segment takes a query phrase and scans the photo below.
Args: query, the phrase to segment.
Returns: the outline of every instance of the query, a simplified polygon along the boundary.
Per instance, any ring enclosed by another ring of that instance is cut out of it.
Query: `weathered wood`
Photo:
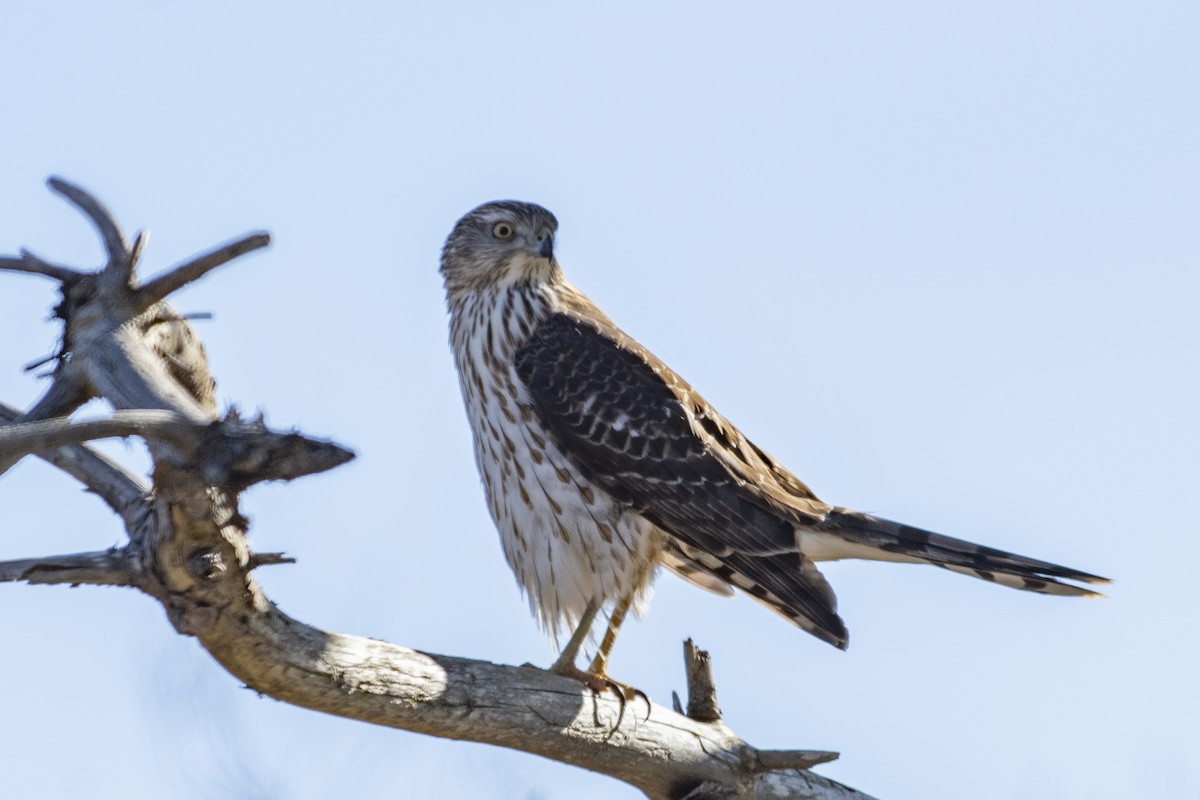
[[[21,581],[33,584],[48,584],[134,586],[137,581],[135,568],[125,548],[114,548],[104,551],[18,560],[0,561],[0,582],[12,582]]]
[[[64,367],[45,393],[27,412],[21,413],[12,421],[31,423],[69,415],[89,399],[89,393],[81,386],[80,382],[68,376],[75,371]],[[30,451],[14,451],[0,454],[0,477]]]
[[[133,253],[126,237],[115,218],[96,198],[79,187],[59,177],[52,177],[46,182],[51,189],[65,198],[79,209],[93,224],[99,233],[107,255],[107,262],[102,273],[113,290],[130,284],[135,264]]]
[[[18,257],[0,257],[0,269],[10,271],[41,275],[60,281],[65,281],[82,274],[69,268],[49,263],[27,250],[22,250]]]
[[[684,659],[688,693],[687,716],[700,722],[715,722],[721,720],[721,712],[718,705],[710,655],[707,651],[700,650],[689,637],[684,643]]]
[[[270,244],[270,237],[268,233],[260,231],[246,235],[193,258],[172,268],[141,286],[137,295],[142,310],[162,300],[175,291],[201,278],[213,270],[241,256]]]
[[[115,512],[122,516],[126,509],[140,500],[149,490],[149,484],[124,470],[119,464],[93,448],[86,446],[66,446],[38,452],[40,457],[73,477],[102,499]],[[23,417],[22,411],[0,401],[0,423],[11,423]]]

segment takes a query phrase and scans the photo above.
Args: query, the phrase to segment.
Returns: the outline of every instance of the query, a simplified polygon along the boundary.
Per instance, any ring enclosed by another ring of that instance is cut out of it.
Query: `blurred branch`
[[[269,234],[265,232],[254,232],[194,258],[153,279],[142,286],[138,294],[139,305],[143,309],[165,298],[170,294],[182,287],[201,278],[209,272],[226,263],[252,251],[268,246],[270,242]]]
[[[75,478],[89,490],[96,494],[114,511],[121,514],[148,491],[149,486],[117,463],[88,445],[70,445],[38,452],[38,456]],[[0,402],[0,422],[12,422],[22,417],[21,412],[13,406]]]
[[[18,421],[0,428],[0,456],[22,456],[42,450],[65,447],[97,439],[139,436],[180,445],[194,445],[197,438],[191,429],[191,423],[186,418],[169,411],[117,411],[111,418],[80,421],[74,421],[64,418],[32,422]]]
[[[18,257],[0,257],[0,270],[20,272],[41,275],[63,282],[70,280],[83,274],[69,268],[52,264],[43,260],[27,250],[22,250]]]
[[[49,187],[75,205],[95,226],[100,234],[107,256],[107,263],[103,271],[110,277],[112,288],[130,285],[135,261],[129,244],[123,232],[112,214],[97,199],[81,188],[58,177],[50,177],[47,182]]]
[[[29,424],[71,414],[88,399],[88,393],[73,377],[73,371],[61,368],[47,391],[29,411],[18,414],[9,421]],[[19,447],[6,448],[0,445],[0,477],[26,454],[42,448],[30,450]],[[0,429],[1,436],[5,429]]]
[[[0,582],[27,582],[31,584],[48,584],[134,586],[137,581],[135,569],[125,549],[114,548],[104,551],[8,561],[0,561]]]

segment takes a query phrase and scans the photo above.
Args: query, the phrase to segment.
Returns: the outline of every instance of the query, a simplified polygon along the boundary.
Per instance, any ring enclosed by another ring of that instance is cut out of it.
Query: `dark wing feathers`
[[[712,570],[715,575],[744,591],[812,635],[838,648],[845,649],[848,644],[848,630],[836,611],[836,598],[831,587],[812,561],[799,552],[762,556],[754,556],[736,552],[722,559],[724,570]]]
[[[826,509],[798,480],[778,468],[690,389],[681,378],[610,324],[556,313],[540,324],[516,356],[516,367],[547,430],[588,478],[636,510],[667,533],[700,552],[698,561],[711,573],[742,589],[824,640],[843,648],[847,640],[846,628],[837,615],[834,595],[815,567],[797,551],[794,526],[801,520],[810,525],[822,518]]]

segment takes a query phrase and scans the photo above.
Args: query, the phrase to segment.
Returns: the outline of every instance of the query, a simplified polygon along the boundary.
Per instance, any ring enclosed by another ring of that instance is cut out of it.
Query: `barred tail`
[[[881,560],[890,560],[888,556],[919,560],[955,572],[990,581],[1013,588],[1045,594],[1065,596],[1100,597],[1100,593],[1063,581],[1073,581],[1090,584],[1110,583],[1108,579],[1063,566],[987,547],[846,509],[833,509],[818,527],[820,532],[837,536],[853,545],[879,551]]]

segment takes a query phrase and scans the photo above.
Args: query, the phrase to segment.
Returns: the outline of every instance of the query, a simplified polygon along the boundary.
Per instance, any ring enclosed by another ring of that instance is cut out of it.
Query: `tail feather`
[[[1047,577],[1034,577],[1013,572],[1006,572],[936,563],[935,565],[956,573],[979,578],[1005,586],[1016,589],[1049,595],[1081,597],[1104,597],[1102,593]]]
[[[732,587],[736,587],[807,632],[840,649],[846,649],[848,642],[848,630],[836,610],[837,602],[831,587],[812,561],[801,553],[795,552],[761,555],[733,552],[717,557],[677,539],[669,539],[663,555],[664,565],[690,582],[719,594],[732,595]]]
[[[764,605],[802,629],[833,646],[845,650],[848,646],[848,630],[836,610],[836,599],[830,586],[813,562],[800,553],[787,553],[764,556],[733,554],[722,560],[727,571],[722,577]]]
[[[711,567],[706,567],[703,562],[704,553],[668,537],[660,556],[663,566],[693,585],[724,597],[734,596],[734,590],[730,584],[713,574]],[[709,561],[716,561],[710,557]]]
[[[852,543],[884,552],[915,558],[958,573],[991,581],[1008,587],[1052,595],[1097,597],[1099,593],[1062,581],[1074,581],[1090,584],[1110,583],[1109,579],[1056,564],[1011,553],[845,509],[833,509],[819,528],[822,532],[837,535]]]

